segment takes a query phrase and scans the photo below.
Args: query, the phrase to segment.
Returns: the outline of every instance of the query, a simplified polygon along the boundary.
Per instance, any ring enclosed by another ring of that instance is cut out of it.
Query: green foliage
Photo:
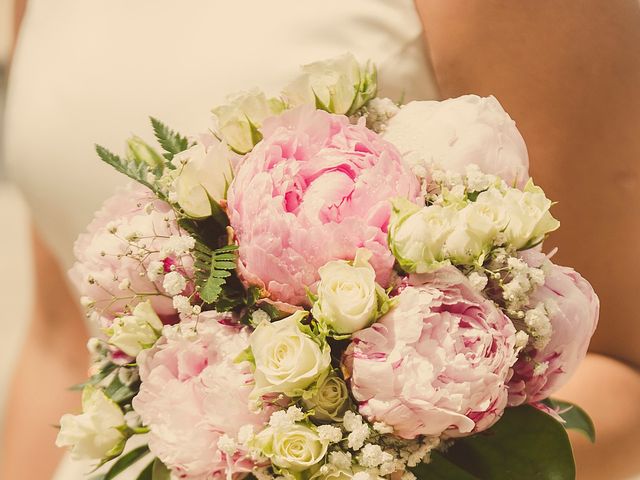
[[[553,409],[557,411],[560,416],[565,422],[563,425],[567,430],[571,429],[579,431],[587,437],[592,443],[595,442],[596,436],[595,427],[590,417],[583,409],[576,405],[569,402],[553,399],[548,399],[543,402]]]
[[[146,455],[149,453],[149,446],[145,445],[132,450],[118,459],[111,467],[106,474],[100,476],[93,479],[94,480],[112,480],[117,476]]]
[[[152,473],[151,480],[170,480],[170,471],[157,457],[153,463]]]
[[[232,272],[236,269],[237,261],[237,251],[238,247],[235,245],[228,245],[215,250],[211,253],[211,261],[208,268],[209,272],[208,277],[201,286],[199,293],[202,300],[208,303],[215,303],[219,298],[222,292],[227,279],[232,276]],[[204,267],[196,262],[196,268],[200,269]]]
[[[106,163],[110,165],[118,171],[152,190],[155,194],[164,199],[153,183],[149,181],[150,172],[149,167],[146,163],[140,163],[121,158],[104,147],[96,145],[96,151],[99,157]]]
[[[175,155],[189,148],[189,144],[187,138],[172,130],[163,123],[154,117],[150,117],[150,119],[155,136],[161,146],[165,152],[163,155],[168,161],[171,161]]]
[[[547,414],[529,405],[514,408],[508,408],[501,419],[490,429],[479,434],[457,440],[445,453],[433,453],[433,463],[419,465],[411,470],[421,480],[441,479],[451,480],[510,480],[515,479],[538,480],[575,480],[575,465],[567,434],[561,424]]]

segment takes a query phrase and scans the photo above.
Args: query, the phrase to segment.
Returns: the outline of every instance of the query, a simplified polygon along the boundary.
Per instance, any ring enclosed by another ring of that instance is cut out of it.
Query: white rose
[[[330,347],[325,343],[321,346],[313,339],[302,331],[300,322],[308,314],[304,311],[299,311],[284,319],[273,323],[262,322],[250,336],[250,345],[255,361],[255,386],[251,397],[255,399],[269,393],[282,393],[291,397],[300,396],[306,388],[327,372],[330,367]]]
[[[490,251],[499,232],[505,230],[508,220],[501,193],[492,189],[479,195],[477,201],[469,203],[455,216],[455,228],[448,238],[444,247],[448,257],[456,264],[470,264],[483,261],[485,255]]]
[[[350,115],[364,105],[367,101],[375,96],[377,88],[375,68],[370,62],[361,67],[353,55],[349,53],[332,59],[312,63],[302,67],[303,73],[283,90],[283,94],[289,106],[293,107],[305,104],[309,104],[333,113]]]
[[[233,174],[231,162],[234,154],[230,152],[227,146],[211,136],[207,138],[203,136],[200,141],[187,150],[176,155],[172,162],[178,166],[177,177],[174,184],[177,202],[186,214],[194,218],[203,218],[212,214],[211,198],[218,203],[225,198],[228,187],[233,178]]]
[[[542,241],[547,234],[559,228],[560,224],[549,212],[552,203],[546,196],[541,188],[534,185],[530,180],[523,191],[511,188],[506,192],[504,200],[509,220],[505,230],[506,241],[517,249],[525,249],[535,245]]]
[[[395,199],[393,203],[393,210],[389,232],[389,242],[392,252],[398,261],[399,265],[408,273],[425,273],[433,271],[448,263],[444,254],[444,245],[455,226],[454,222],[456,211],[455,207],[434,205],[422,208],[404,199]]]
[[[385,292],[375,281],[375,271],[368,261],[371,256],[370,251],[359,249],[353,262],[349,262],[342,260],[330,261],[319,269],[320,280],[317,291],[317,301],[313,304],[312,314],[319,321],[323,321],[337,333],[342,334],[349,334],[367,327],[388,309],[388,298]]]
[[[466,95],[461,97],[440,101],[415,101],[407,104],[389,121],[383,134],[384,138],[396,146],[417,174],[428,177],[429,173],[436,169],[464,174],[468,165],[477,164],[482,172],[496,175],[502,178],[510,185],[523,185],[528,177],[528,155],[525,143],[514,122],[494,97],[481,98],[475,95]]]
[[[79,415],[65,414],[60,421],[60,429],[56,441],[57,447],[71,447],[71,457],[77,460],[86,459],[100,460],[120,453],[125,443],[125,437],[118,428],[125,426],[125,418],[119,406],[105,395],[103,391],[92,386],[88,386],[83,389],[82,402],[83,413]]]
[[[320,381],[313,395],[308,399],[303,400],[305,407],[309,410],[314,409],[313,418],[320,421],[340,421],[349,404],[349,398],[348,389],[344,380],[336,375],[328,375]]]
[[[315,428],[301,424],[296,424],[286,428],[268,427],[257,435],[255,439],[255,444],[271,461],[275,466],[295,472],[301,472],[319,463],[326,455],[329,442],[321,439]]]
[[[134,309],[131,315],[116,318],[113,322],[112,326],[107,329],[107,332],[110,336],[109,343],[115,346],[128,355],[135,357],[145,348],[150,348],[157,340],[163,327],[163,324],[153,309],[149,301],[138,303]]]
[[[258,130],[266,118],[279,114],[284,110],[283,102],[275,98],[267,98],[265,94],[256,88],[246,92],[240,92],[227,98],[227,104],[216,107],[212,110],[217,119],[217,128],[219,134],[233,150],[240,154],[244,154],[252,150],[255,144],[261,140],[262,136]]]

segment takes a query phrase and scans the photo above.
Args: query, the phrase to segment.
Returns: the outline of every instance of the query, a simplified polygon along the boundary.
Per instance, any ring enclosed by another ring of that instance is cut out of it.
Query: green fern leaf
[[[163,156],[169,161],[177,154],[187,149],[189,145],[187,138],[172,130],[163,123],[154,117],[149,117],[154,131],[155,136],[159,143],[166,152]]]
[[[232,272],[236,269],[237,263],[237,251],[238,247],[235,245],[228,245],[214,250],[211,256],[211,261],[209,274],[199,290],[200,297],[207,303],[215,303],[219,298],[228,279],[232,276]]]
[[[149,180],[150,175],[153,175],[147,164],[134,162],[124,159],[113,153],[104,147],[97,145],[95,147],[98,155],[104,162],[110,165],[119,172],[125,175],[150,189],[158,196],[164,200],[164,197]]]

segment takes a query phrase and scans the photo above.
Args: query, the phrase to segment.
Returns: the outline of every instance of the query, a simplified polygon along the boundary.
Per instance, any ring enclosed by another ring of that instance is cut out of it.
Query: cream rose
[[[173,158],[173,163],[177,165],[178,171],[174,185],[177,197],[177,202],[186,214],[194,218],[203,218],[212,214],[211,198],[218,202],[226,197],[226,191],[233,178],[231,162],[234,155],[225,144],[220,142],[211,135],[201,137],[199,142],[187,150],[178,154]]]
[[[330,346],[323,341],[322,346],[308,334],[302,331],[300,322],[308,313],[304,311],[299,311],[284,319],[273,323],[262,322],[250,336],[250,346],[255,362],[255,386],[251,397],[257,399],[264,395],[271,393],[281,393],[291,397],[300,396],[306,388],[310,386],[330,369]]]
[[[283,95],[290,107],[306,104],[312,105],[332,113],[350,115],[363,106],[367,101],[375,96],[377,88],[376,73],[375,67],[370,63],[361,66],[352,54],[346,54],[335,58],[312,63],[302,67],[303,73],[283,90]]]
[[[126,439],[118,428],[126,426],[123,413],[118,405],[105,395],[103,391],[92,386],[88,386],[83,389],[82,400],[83,413],[79,415],[64,414],[60,421],[60,429],[56,441],[57,447],[71,447],[71,457],[77,460],[84,459],[100,460],[117,454],[121,452]]]
[[[165,161],[159,153],[138,136],[132,136],[127,142],[127,157],[129,160],[139,164],[143,163],[147,165],[151,168],[156,168],[164,165]]]
[[[504,198],[504,204],[509,220],[505,230],[506,241],[517,249],[525,249],[535,245],[543,240],[547,234],[558,229],[560,225],[559,221],[554,218],[549,211],[553,203],[546,196],[543,190],[530,180],[526,185],[524,191],[511,188],[506,191]]]
[[[436,270],[449,262],[445,258],[444,246],[455,226],[455,217],[457,213],[456,207],[434,205],[422,208],[404,199],[394,199],[393,204],[393,210],[389,232],[389,245],[400,266],[408,273],[424,273]]]
[[[109,336],[109,343],[115,346],[128,355],[135,357],[145,348],[150,348],[157,340],[163,327],[162,322],[154,310],[149,301],[144,301],[136,305],[131,315],[116,318],[113,323],[106,331]]]
[[[325,377],[320,381],[313,395],[308,399],[302,400],[306,408],[314,411],[313,418],[320,421],[340,421],[349,404],[349,399],[348,390],[345,381],[341,378],[332,374]]]
[[[312,313],[317,320],[325,323],[335,332],[341,334],[349,334],[367,327],[388,310],[388,298],[385,292],[375,281],[376,273],[368,261],[371,256],[370,252],[364,249],[359,249],[353,262],[341,260],[330,261],[319,269],[320,281],[317,288],[317,299],[313,306]]]
[[[238,93],[227,98],[227,104],[214,108],[213,112],[217,119],[218,125],[218,133],[236,153],[244,154],[252,150],[253,146],[262,139],[259,129],[266,118],[280,113],[285,109],[282,101],[276,98],[267,98],[265,94],[257,89]]]
[[[319,463],[327,453],[328,441],[323,441],[314,427],[299,424],[295,424],[286,428],[268,427],[257,435],[255,439],[255,444],[271,461],[275,466],[295,472],[301,472]]]

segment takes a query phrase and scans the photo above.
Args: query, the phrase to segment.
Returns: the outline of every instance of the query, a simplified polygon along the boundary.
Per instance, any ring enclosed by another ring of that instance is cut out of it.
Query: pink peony
[[[538,251],[531,250],[522,255],[525,261],[531,266],[542,267],[545,274],[545,284],[534,291],[530,298],[532,307],[543,302],[547,311],[552,329],[551,341],[540,351],[533,349],[523,352],[514,367],[514,374],[509,383],[509,405],[518,405],[525,403],[537,402],[546,398],[565,384],[576,370],[586,355],[590,340],[596,328],[599,314],[599,300],[590,284],[571,268],[556,265],[547,260],[546,256]]]
[[[197,323],[185,323],[165,328],[163,338],[151,349],[143,351],[138,357],[142,383],[139,394],[133,400],[134,409],[150,429],[149,444],[151,451],[157,456],[181,478],[204,480],[216,479],[252,470],[253,464],[245,452],[239,451],[230,457],[218,448],[218,442],[223,434],[236,438],[241,427],[245,425],[255,426],[257,431],[265,425],[270,413],[266,408],[258,415],[249,410],[249,400],[253,379],[249,362],[235,363],[235,359],[249,345],[247,329],[230,323],[230,316],[210,311],[201,314]]]
[[[138,184],[134,184],[120,190],[104,204],[88,227],[87,232],[80,235],[74,246],[74,252],[77,260],[69,274],[80,293],[96,314],[108,320],[132,308],[140,301],[149,299],[156,312],[167,320],[176,313],[169,295],[163,285],[165,274],[173,268],[187,279],[193,275],[192,257],[186,253],[176,254],[174,246],[180,248],[181,243],[189,243],[189,236],[177,226],[173,209],[166,203],[156,198],[150,190]],[[186,289],[192,288],[187,280]]]
[[[439,101],[415,101],[407,104],[389,121],[383,136],[400,150],[408,163],[420,177],[429,177],[434,168],[464,174],[468,165],[476,164],[482,172],[499,176],[509,184],[523,187],[529,177],[528,172],[529,161],[525,143],[514,122],[494,97],[479,97],[475,95],[465,95],[460,97]]]
[[[410,439],[420,435],[464,436],[487,429],[500,418],[507,403],[507,389],[505,384],[515,357],[515,330],[509,319],[500,312],[493,303],[474,291],[464,276],[454,268],[446,268],[431,276],[415,276],[396,298],[397,305],[376,324],[355,334],[346,355],[346,363],[352,374],[351,385],[361,413],[371,421],[380,421],[392,426],[398,436]]]
[[[345,116],[331,114],[308,107],[300,107],[265,122],[263,130],[264,138],[241,164],[228,193],[228,212],[239,243],[240,272],[245,282],[267,288],[273,300],[297,304],[307,304],[305,286],[314,289],[319,278],[318,269],[328,261],[338,259],[353,259],[357,248],[364,247],[374,253],[371,262],[376,271],[378,282],[385,286],[389,284],[394,261],[387,245],[387,228],[390,215],[390,198],[400,196],[415,200],[419,191],[418,182],[403,164],[398,151],[362,124],[352,125]]]

